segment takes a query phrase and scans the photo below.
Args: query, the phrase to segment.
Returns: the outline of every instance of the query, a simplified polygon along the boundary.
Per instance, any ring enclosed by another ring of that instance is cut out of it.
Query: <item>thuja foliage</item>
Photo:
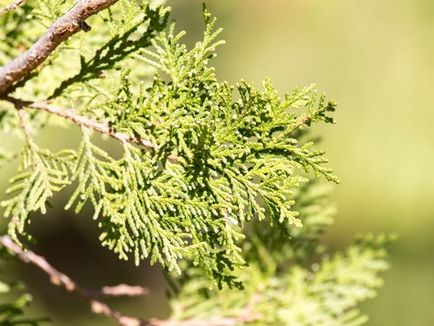
[[[78,34],[61,45],[44,64],[15,86],[14,97],[33,102],[48,100],[42,107],[14,107],[6,101],[0,102],[0,162],[14,160],[19,164],[18,172],[10,181],[6,197],[1,203],[4,216],[9,219],[8,234],[25,248],[31,235],[25,231],[35,212],[47,213],[57,194],[62,191],[70,197],[65,208],[79,214],[85,207],[92,208],[92,217],[101,229],[100,242],[123,260],[133,259],[138,266],[146,259],[159,264],[169,272],[173,287],[172,303],[174,320],[194,319],[211,320],[216,316],[234,318],[241,324],[274,325],[355,325],[366,321],[356,310],[357,303],[373,296],[381,281],[377,274],[388,267],[385,261],[387,237],[368,236],[360,239],[343,254],[327,255],[317,239],[331,222],[334,209],[328,200],[327,182],[337,183],[338,179],[327,165],[327,159],[309,135],[310,126],[319,123],[333,123],[332,113],[337,105],[311,86],[280,95],[267,79],[259,89],[245,80],[233,85],[218,79],[210,62],[223,42],[214,17],[204,8],[203,14],[205,25],[203,38],[190,48],[183,43],[183,34],[169,18],[170,8],[160,4],[124,0],[88,20],[91,32]],[[28,1],[16,10],[0,17],[0,64],[4,64],[16,56],[72,5],[72,1]],[[35,139],[39,131],[54,126],[66,128],[78,124],[81,133],[79,146],[56,152],[41,147]],[[8,144],[13,138],[22,139],[23,146],[16,153]],[[112,153],[107,145],[116,143],[121,146],[121,155]],[[98,132],[105,134],[105,144],[102,148]]]
[[[26,293],[23,294],[19,292],[11,302],[9,296],[11,292],[15,292],[20,290],[18,284],[11,284],[0,281],[0,297],[3,297],[0,303],[0,324],[6,326],[21,325],[36,326],[50,321],[44,318],[33,318],[33,319],[25,317],[25,310],[31,302],[32,298],[30,294]],[[3,300],[6,296],[7,300]]]
[[[283,225],[278,231],[272,226],[262,226],[256,222],[249,234],[250,239],[243,244],[249,266],[239,272],[239,278],[243,283],[244,291],[234,291],[228,288],[218,291],[212,290],[202,272],[194,269],[187,270],[188,275],[179,279],[173,285],[174,294],[171,303],[174,321],[194,318],[211,321],[214,316],[223,316],[240,320],[239,325],[361,325],[367,321],[367,316],[360,313],[357,307],[358,303],[375,296],[377,288],[383,284],[378,274],[387,269],[388,265],[385,260],[392,237],[381,235],[376,236],[369,234],[359,238],[344,253],[324,254],[325,248],[318,243],[319,237],[324,227],[332,222],[334,207],[327,199],[330,189],[315,183],[309,183],[301,188],[295,197],[297,207],[305,227],[297,229]]]
[[[31,295],[25,291],[23,284],[3,279],[3,274],[0,283],[0,325],[5,326],[25,325],[30,326],[35,326],[45,324],[50,320],[44,318],[28,318],[26,315],[26,309],[33,299]],[[2,248],[0,251],[0,272],[4,274],[6,265],[11,259],[10,255]]]

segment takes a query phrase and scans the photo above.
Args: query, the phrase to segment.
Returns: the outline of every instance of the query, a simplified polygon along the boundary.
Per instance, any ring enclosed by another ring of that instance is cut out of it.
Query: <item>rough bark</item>
[[[33,45],[30,49],[4,66],[0,68],[0,97],[7,95],[10,91],[15,83],[21,80],[30,74],[35,69],[42,64],[59,45],[73,35],[81,30],[87,31],[90,27],[84,22],[87,18],[115,4],[119,0],[81,0],[64,15],[57,20]]]

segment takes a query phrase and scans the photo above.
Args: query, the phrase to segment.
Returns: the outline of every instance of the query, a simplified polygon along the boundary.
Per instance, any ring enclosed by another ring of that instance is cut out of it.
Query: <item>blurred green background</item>
[[[369,325],[434,325],[434,236],[434,106],[434,0],[344,0],[215,0],[207,2],[208,7],[219,19],[227,45],[220,48],[219,55],[214,61],[219,77],[234,83],[242,78],[258,84],[268,76],[282,93],[298,86],[314,84],[338,102],[337,124],[316,129],[316,133],[323,137],[323,147],[342,182],[335,190],[334,197],[339,209],[335,225],[328,230],[326,240],[332,248],[339,248],[348,244],[357,233],[372,230],[398,233],[399,239],[393,250],[391,270],[385,274],[386,282],[378,297],[364,304],[362,308],[370,317]],[[144,298],[140,307],[133,307],[130,300],[116,303],[121,310],[142,315],[150,312],[163,316],[168,309],[164,301],[164,281],[158,268],[137,269],[130,263],[115,264],[116,259],[104,249],[99,249],[94,223],[62,214],[56,217],[43,216],[32,224],[35,233],[41,235],[37,250],[47,255],[54,264],[87,285],[115,284],[120,282],[143,283],[150,287],[155,296]],[[47,311],[56,306],[55,325],[111,325],[105,318],[89,317],[86,305],[64,295],[62,290],[48,286],[44,274],[31,278],[33,290],[45,294],[45,299],[36,302],[36,308]],[[188,30],[187,42],[193,43],[202,33],[201,0],[169,1],[179,28]],[[63,138],[45,134],[46,141],[62,142],[66,136],[74,142],[72,134],[67,134]],[[20,272],[34,276],[34,268],[26,268]],[[7,168],[1,173],[2,181],[9,172]]]
[[[362,308],[370,317],[369,325],[434,325],[434,210],[434,0],[344,0],[266,0],[222,1],[208,1],[211,11],[219,17],[228,44],[221,48],[216,61],[217,70],[222,78],[234,82],[242,78],[259,84],[265,77],[270,77],[279,90],[284,91],[314,83],[338,103],[337,124],[315,131],[323,137],[323,146],[342,183],[336,187],[334,198],[338,205],[338,214],[335,225],[330,228],[326,238],[332,247],[340,247],[346,244],[359,232],[372,230],[377,231],[395,232],[400,236],[392,254],[392,269],[385,274],[385,285],[377,298],[366,303]],[[175,8],[175,16],[180,25],[199,36],[200,17],[196,14],[202,1],[179,1]]]

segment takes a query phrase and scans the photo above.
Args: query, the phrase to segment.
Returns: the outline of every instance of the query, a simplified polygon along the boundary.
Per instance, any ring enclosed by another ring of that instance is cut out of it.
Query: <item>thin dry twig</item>
[[[83,29],[87,32],[88,28],[82,28],[87,25],[83,22],[89,17],[115,4],[119,0],[88,0],[84,1],[80,0],[65,15],[61,17],[33,44],[31,48],[4,66],[0,68],[0,95],[6,95],[13,87],[13,85],[26,77],[36,68],[42,64],[57,47],[71,36]]]
[[[64,289],[68,292],[76,294],[87,302],[90,306],[92,312],[96,314],[101,314],[116,321],[120,326],[202,326],[206,325],[211,326],[233,326],[240,325],[257,320],[258,316],[254,311],[254,307],[260,300],[260,296],[253,296],[251,302],[239,316],[230,317],[216,316],[206,320],[202,319],[172,320],[162,320],[156,319],[144,320],[134,317],[127,316],[114,309],[99,299],[100,296],[132,296],[148,294],[148,290],[139,286],[132,286],[123,284],[111,287],[104,287],[99,291],[92,291],[84,288],[68,276],[55,268],[42,256],[36,254],[29,250],[25,251],[19,246],[6,234],[0,237],[0,245],[7,249],[22,261],[33,265],[37,267],[48,275],[51,283]]]
[[[1,8],[0,9],[0,16],[5,14],[14,10],[25,3],[27,1],[25,0],[16,0],[12,2],[12,3]]]
[[[21,108],[27,107],[33,109],[40,110],[68,120],[82,127],[90,129],[109,136],[123,143],[126,142],[138,145],[149,150],[158,150],[158,146],[150,141],[149,140],[145,140],[139,137],[132,137],[126,134],[116,131],[107,124],[93,120],[85,116],[78,114],[75,110],[57,107],[51,105],[46,102],[33,102],[25,101],[6,96],[1,99],[11,102],[20,112]],[[177,162],[180,158],[174,155],[170,155],[168,159],[173,162]]]
[[[24,262],[29,263],[37,267],[43,271],[48,275],[51,282],[55,285],[63,288],[67,291],[78,295],[89,303],[92,312],[98,314],[102,314],[117,321],[119,325],[126,326],[146,326],[153,325],[148,322],[134,317],[126,316],[115,310],[103,302],[99,300],[94,291],[90,291],[82,287],[68,276],[58,270],[48,263],[45,258],[29,250],[25,251],[7,236],[5,235],[0,236],[0,244],[7,249]],[[120,292],[123,295],[128,292],[127,290],[132,288],[136,291],[135,287],[123,286]],[[102,294],[106,294],[104,290],[99,293]]]
[[[23,106],[18,105],[14,106],[16,107],[20,125],[23,130],[26,140],[29,141],[31,140],[31,131],[30,127],[27,122],[27,112],[25,111]]]
[[[118,284],[120,285],[112,286],[105,286],[101,288],[100,294],[106,296],[142,296],[150,294],[148,289],[141,286],[133,286],[125,284]]]

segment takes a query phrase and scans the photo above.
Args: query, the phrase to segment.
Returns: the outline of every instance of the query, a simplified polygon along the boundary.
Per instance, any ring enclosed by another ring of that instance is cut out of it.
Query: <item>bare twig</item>
[[[19,122],[21,127],[23,130],[26,139],[29,143],[31,140],[31,131],[30,127],[27,123],[27,116],[26,111],[25,111],[23,106],[17,105],[16,104],[17,113],[19,118]]]
[[[139,145],[149,150],[158,150],[158,146],[150,141],[137,137],[132,137],[126,134],[113,130],[108,124],[95,121],[85,116],[79,114],[73,109],[60,108],[49,104],[45,102],[29,102],[6,96],[1,99],[11,102],[17,109],[26,107],[47,112],[54,115],[64,118],[82,127],[88,128],[103,134],[105,134],[123,143],[126,142]],[[179,160],[179,156],[171,155],[167,158],[174,163]]]
[[[101,295],[108,296],[139,296],[148,295],[150,291],[146,288],[139,286],[133,286],[125,284],[119,284],[121,285],[111,286],[105,286],[100,290]]]
[[[101,288],[103,289],[97,292],[86,289],[82,287],[68,276],[55,268],[42,256],[36,254],[29,250],[24,251],[7,234],[0,237],[0,245],[7,249],[14,255],[18,257],[21,261],[34,265],[47,274],[52,284],[63,288],[68,292],[76,294],[87,302],[90,306],[92,312],[96,314],[101,314],[114,320],[121,326],[202,326],[206,325],[211,326],[233,326],[240,325],[257,320],[258,316],[254,311],[254,307],[261,298],[258,296],[253,296],[251,302],[239,316],[231,317],[216,316],[206,320],[200,319],[176,320],[160,320],[158,319],[144,320],[134,317],[126,316],[99,300],[99,296],[106,295],[116,296],[125,295],[142,295],[148,293],[147,289],[141,287],[125,285],[123,284],[118,286]]]
[[[25,101],[23,105],[29,108],[41,110],[66,119],[71,121],[83,127],[94,130],[101,133],[108,135],[113,138],[121,142],[128,142],[137,144],[149,149],[155,150],[158,147],[150,141],[131,137],[123,133],[117,132],[112,129],[108,124],[95,121],[85,116],[79,115],[75,110],[56,107],[43,102],[35,103],[28,102],[27,104]]]
[[[30,49],[16,58],[0,69],[0,96],[8,93],[16,82],[20,81],[27,76],[36,68],[41,65],[56,48],[69,37],[83,29],[87,31],[88,27],[84,28],[86,19],[91,16],[115,4],[118,0],[81,0],[63,16],[58,19],[33,45]]]
[[[0,16],[5,14],[9,12],[14,10],[27,1],[25,0],[16,0],[12,2],[12,3],[1,8],[0,9]]]
[[[117,321],[119,325],[126,326],[142,326],[153,325],[148,322],[138,319],[138,318],[126,316],[115,310],[103,302],[99,300],[97,296],[93,292],[83,288],[68,276],[59,271],[49,264],[45,258],[30,251],[24,251],[6,235],[0,237],[0,244],[11,252],[21,260],[37,267],[43,271],[49,276],[51,283],[63,288],[67,291],[78,295],[89,303],[92,312],[98,314],[102,314]]]

